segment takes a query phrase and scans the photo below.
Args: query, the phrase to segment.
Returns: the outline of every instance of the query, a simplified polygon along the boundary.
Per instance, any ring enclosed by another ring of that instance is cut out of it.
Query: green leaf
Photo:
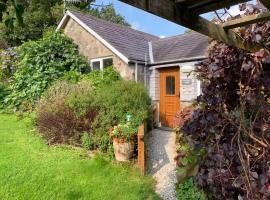
[[[4,21],[6,22],[4,22],[6,27],[10,29],[13,29],[14,27],[14,18],[9,18]]]
[[[23,5],[19,4],[18,3],[15,7],[16,12],[16,16],[18,21],[20,25],[23,25],[23,17],[24,9],[25,9]]]
[[[2,12],[6,11],[7,6],[6,3],[0,2],[0,13],[4,13]]]
[[[181,162],[183,166],[187,166],[189,163],[189,161],[187,157],[186,157],[184,158],[183,158],[182,162]]]

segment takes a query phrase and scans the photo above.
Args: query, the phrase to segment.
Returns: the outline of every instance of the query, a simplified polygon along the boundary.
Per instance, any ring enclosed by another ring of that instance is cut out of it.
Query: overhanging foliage
[[[198,99],[199,108],[195,111],[191,120],[187,122],[183,128],[184,133],[192,137],[197,147],[203,147],[207,149],[208,154],[200,164],[200,169],[199,173],[196,177],[197,184],[205,190],[212,193],[215,199],[268,199],[270,196],[270,167],[269,165],[270,155],[270,66],[269,57],[264,49],[252,54],[219,42],[213,41],[211,47],[209,58],[198,65],[198,72],[203,84],[203,94]],[[256,24],[240,29],[239,34],[248,41],[256,41],[269,49],[270,31],[270,22]],[[254,12],[258,12],[255,8]]]

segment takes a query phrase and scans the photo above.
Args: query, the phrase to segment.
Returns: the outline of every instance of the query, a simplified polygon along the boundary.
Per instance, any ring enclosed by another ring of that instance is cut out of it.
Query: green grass
[[[152,179],[140,176],[138,172],[130,167],[114,164],[98,156],[94,158],[89,158],[83,150],[73,149],[69,147],[48,147],[41,138],[39,138],[35,132],[31,130],[30,126],[27,126],[25,121],[19,120],[13,116],[0,114],[0,200],[24,199],[28,200],[37,199],[37,200],[48,199],[52,200],[71,199],[107,200],[132,200],[159,199],[154,192]]]

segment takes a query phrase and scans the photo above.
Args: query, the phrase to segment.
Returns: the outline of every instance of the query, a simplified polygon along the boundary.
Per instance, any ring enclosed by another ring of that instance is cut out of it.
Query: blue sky
[[[158,17],[138,9],[130,6],[121,2],[117,0],[96,0],[95,4],[100,4],[103,2],[105,5],[109,3],[113,3],[118,13],[125,17],[127,21],[131,24],[132,27],[145,32],[153,34],[157,36],[171,36],[181,34],[186,30],[185,28]]]
[[[113,3],[116,9],[117,13],[118,13],[125,17],[127,21],[131,24],[132,27],[141,31],[149,33],[160,37],[161,36],[165,36],[165,37],[177,35],[181,34],[185,32],[186,28],[183,27],[151,14],[136,8],[123,3],[117,0],[96,0],[95,4],[102,4],[106,5],[110,3]],[[231,14],[240,12],[238,10],[238,6],[236,6],[231,9],[232,13]],[[202,17],[209,19],[213,18],[213,14],[207,14]]]

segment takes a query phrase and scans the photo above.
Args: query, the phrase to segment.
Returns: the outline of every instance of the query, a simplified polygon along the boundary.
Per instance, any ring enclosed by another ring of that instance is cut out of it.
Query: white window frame
[[[91,63],[96,62],[98,62],[99,60],[100,64],[100,71],[103,71],[104,70],[103,61],[103,60],[108,59],[112,59],[113,61],[113,57],[109,56],[110,57],[106,57],[91,59],[90,62],[90,66],[92,71],[93,69],[93,64]]]

